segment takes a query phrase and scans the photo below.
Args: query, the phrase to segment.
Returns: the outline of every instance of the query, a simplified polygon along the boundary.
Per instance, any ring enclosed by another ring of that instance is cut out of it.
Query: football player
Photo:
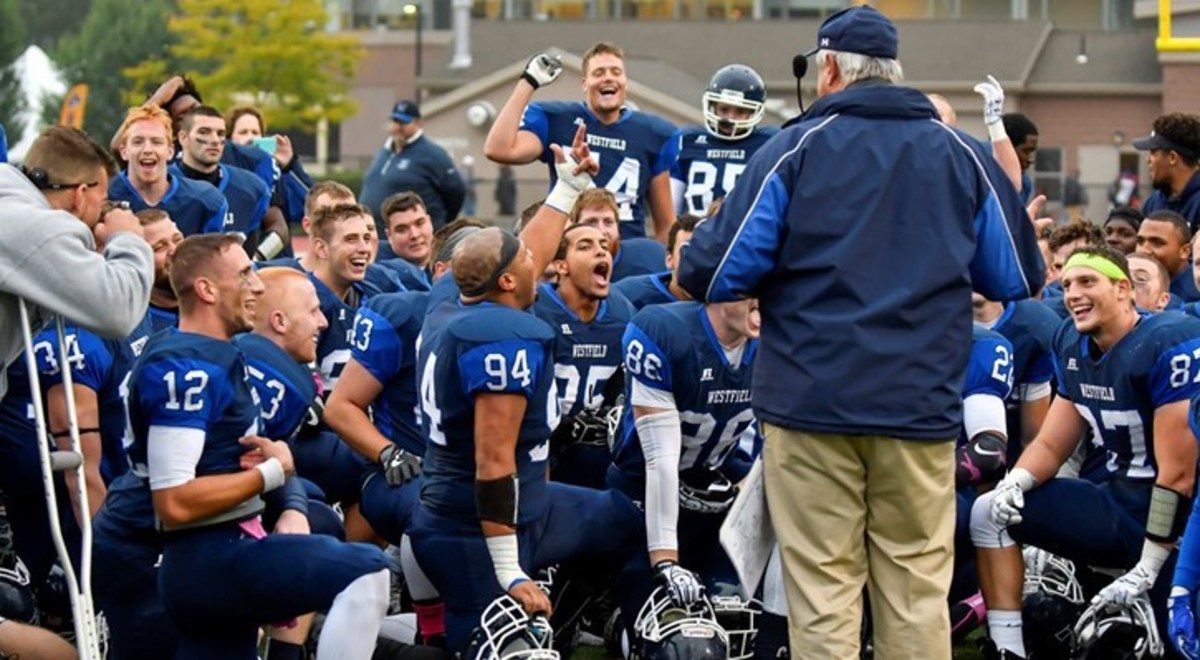
[[[288,444],[259,436],[262,414],[243,355],[230,340],[234,334],[252,329],[263,286],[234,235],[196,236],[180,245],[172,262],[171,277],[181,305],[180,329],[169,331],[150,344],[131,374],[127,401],[132,441],[129,449],[133,472],[145,478],[143,496],[149,499],[165,533],[159,583],[164,604],[180,631],[179,654],[212,657],[243,657],[255,652],[258,626],[329,608],[320,644],[350,658],[370,658],[387,603],[388,573],[382,552],[369,545],[345,544],[325,536],[289,534],[267,536],[261,522],[262,495],[282,486],[293,469]]]
[[[422,423],[429,443],[423,464],[421,496],[409,531],[415,555],[445,600],[447,650],[461,653],[486,606],[505,590],[529,613],[551,614],[550,600],[529,577],[531,571],[586,554],[622,558],[633,552],[637,530],[622,522],[638,515],[632,503],[619,494],[546,482],[549,436],[559,417],[553,366],[554,332],[543,322],[523,311],[534,302],[540,251],[498,228],[487,228],[468,236],[456,250],[451,267],[461,298],[437,303],[425,319],[418,356]],[[557,207],[553,194],[543,209],[525,231],[530,233],[552,221],[545,211]]]
[[[638,521],[646,535],[648,555],[627,567],[617,586],[627,623],[640,610],[655,583],[667,590],[672,600],[681,605],[693,603],[718,584],[739,585],[739,579],[716,536],[737,491],[735,485],[744,478],[762,446],[750,400],[751,367],[758,347],[759,320],[756,299],[707,305],[689,301],[641,309],[630,323],[623,340],[627,378],[624,429],[609,470],[608,485],[626,494],[645,508]]]
[[[217,110],[208,106],[197,106],[183,116],[178,137],[182,157],[171,166],[172,173],[193,180],[204,181],[216,187],[226,197],[229,207],[222,230],[240,232],[247,237],[243,246],[256,262],[274,258],[290,241],[287,223],[280,208],[271,204],[271,190],[262,180],[247,170],[222,164],[221,158],[227,145],[225,120]]]
[[[555,481],[594,488],[602,488],[610,458],[610,433],[607,415],[611,413],[616,393],[605,400],[606,386],[622,364],[621,339],[634,310],[622,296],[610,293],[612,260],[607,239],[599,229],[586,225],[572,225],[566,229],[552,266],[557,274],[558,285],[542,284],[533,312],[554,329],[555,338],[552,358],[563,419],[552,438],[554,457],[551,475]]]
[[[740,64],[730,64],[714,72],[702,99],[705,125],[683,127],[665,143],[662,157],[669,166],[672,197],[676,214],[705,217],[714,200],[724,198],[731,190],[745,168],[747,160],[768,140],[779,132],[777,127],[759,127],[764,115],[766,94],[764,81],[754,69]]]
[[[971,513],[971,539],[976,547],[980,582],[988,608],[987,617],[994,657],[1025,657],[1020,609],[1024,567],[1019,543],[1031,545],[1079,563],[1128,571],[1096,594],[1093,604],[1129,605],[1156,587],[1165,593],[1151,602],[1164,603],[1167,580],[1158,577],[1185,525],[1194,484],[1197,450],[1187,426],[1189,400],[1200,392],[1200,366],[1193,352],[1200,350],[1200,321],[1180,314],[1141,315],[1134,306],[1126,257],[1107,246],[1079,248],[1068,258],[1062,272],[1064,299],[1074,322],[1062,325],[1054,337],[1054,352],[1058,392],[1040,432],[996,489],[977,498]],[[1107,450],[1110,478],[1102,483],[1054,476],[1086,434]]]
[[[687,243],[700,220],[697,216],[685,215],[679,217],[672,226],[668,235],[666,263],[667,271],[629,278],[615,284],[615,290],[627,298],[636,310],[640,310],[649,305],[672,303],[691,298],[678,283],[677,274],[682,249]]]
[[[584,102],[530,102],[536,90],[555,81],[562,74],[562,63],[558,58],[542,53],[531,58],[522,76],[492,125],[485,144],[485,153],[491,160],[503,164],[518,165],[540,160],[548,165],[552,182],[557,179],[550,143],[566,144],[579,126],[586,126],[588,143],[600,170],[595,179],[596,185],[606,188],[615,195],[619,208],[620,234],[622,238],[652,236],[665,243],[667,231],[675,216],[670,194],[669,171],[660,157],[660,149],[676,128],[663,118],[626,107],[627,82],[623,50],[614,44],[601,42],[592,46],[582,57]],[[646,214],[653,216],[654,227],[646,227]]]
[[[110,181],[108,195],[110,201],[127,201],[134,212],[149,208],[158,208],[167,212],[185,236],[201,233],[222,231],[229,207],[224,196],[214,187],[170,173],[168,167],[174,153],[174,141],[170,116],[162,109],[153,105],[130,108],[117,135],[117,149],[121,157],[127,163],[126,170]]]
[[[154,252],[155,276],[148,312],[152,326],[152,332],[175,326],[178,319],[178,303],[171,288],[167,266],[177,247],[184,237],[168,214],[160,209],[145,209],[136,214],[141,222],[145,239]]]
[[[662,242],[646,238],[623,238],[620,231],[619,208],[616,197],[605,188],[593,188],[582,192],[571,214],[571,223],[594,226],[602,231],[607,239],[613,260],[612,274],[610,280],[615,283],[631,277],[658,272],[664,260],[665,253]]]
[[[1013,387],[1006,401],[1008,422],[1006,436],[1014,440],[1009,447],[1009,461],[1014,463],[1022,448],[1030,442],[1041,427],[1050,405],[1051,381],[1053,376],[1052,345],[1053,335],[1063,321],[1045,305],[1035,300],[1000,303],[988,300],[979,294],[973,294],[973,311],[975,324],[1002,334],[1011,344]]]

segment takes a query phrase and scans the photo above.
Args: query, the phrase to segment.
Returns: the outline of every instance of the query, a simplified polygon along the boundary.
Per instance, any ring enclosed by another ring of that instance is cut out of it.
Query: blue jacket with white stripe
[[[992,157],[965,133],[942,124],[925,95],[913,89],[873,81],[857,84],[818,100],[800,122],[784,130],[756,153],[717,216],[699,226],[683,253],[679,281],[696,299],[715,302],[758,296],[761,304],[762,339],[753,379],[753,402],[760,421],[811,432],[951,440],[961,424],[961,388],[972,340],[971,288],[998,302],[1031,297],[1043,285],[1044,271],[1034,232],[1019,195]]]

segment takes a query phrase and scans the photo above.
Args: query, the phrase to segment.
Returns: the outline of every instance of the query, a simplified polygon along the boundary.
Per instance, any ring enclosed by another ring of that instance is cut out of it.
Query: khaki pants
[[[953,546],[955,522],[954,443],[899,440],[881,436],[854,436],[806,433],[765,424],[765,486],[772,523],[780,542],[789,614],[790,657],[829,660],[858,659],[862,586],[868,586],[874,622],[875,656],[881,660],[907,659],[950,660],[951,649],[947,599],[953,570]]]

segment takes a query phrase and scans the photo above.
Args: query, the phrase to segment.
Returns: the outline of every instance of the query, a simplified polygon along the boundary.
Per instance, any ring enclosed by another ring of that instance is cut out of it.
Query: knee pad
[[[991,503],[995,492],[989,492],[977,498],[972,507],[970,519],[970,534],[973,545],[978,548],[987,548],[992,549],[1009,547],[1015,545],[1015,543],[1005,528],[993,522],[990,515]]]

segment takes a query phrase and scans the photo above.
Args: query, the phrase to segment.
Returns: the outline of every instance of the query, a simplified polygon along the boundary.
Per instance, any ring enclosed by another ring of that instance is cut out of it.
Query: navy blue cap
[[[403,123],[409,123],[421,117],[419,106],[414,101],[408,100],[402,100],[396,103],[390,115],[393,120]]]
[[[877,58],[894,59],[898,58],[898,35],[894,24],[883,14],[872,7],[863,5],[843,9],[829,16],[822,24],[818,33],[818,46],[807,54],[811,55],[821,49],[860,54]]]

